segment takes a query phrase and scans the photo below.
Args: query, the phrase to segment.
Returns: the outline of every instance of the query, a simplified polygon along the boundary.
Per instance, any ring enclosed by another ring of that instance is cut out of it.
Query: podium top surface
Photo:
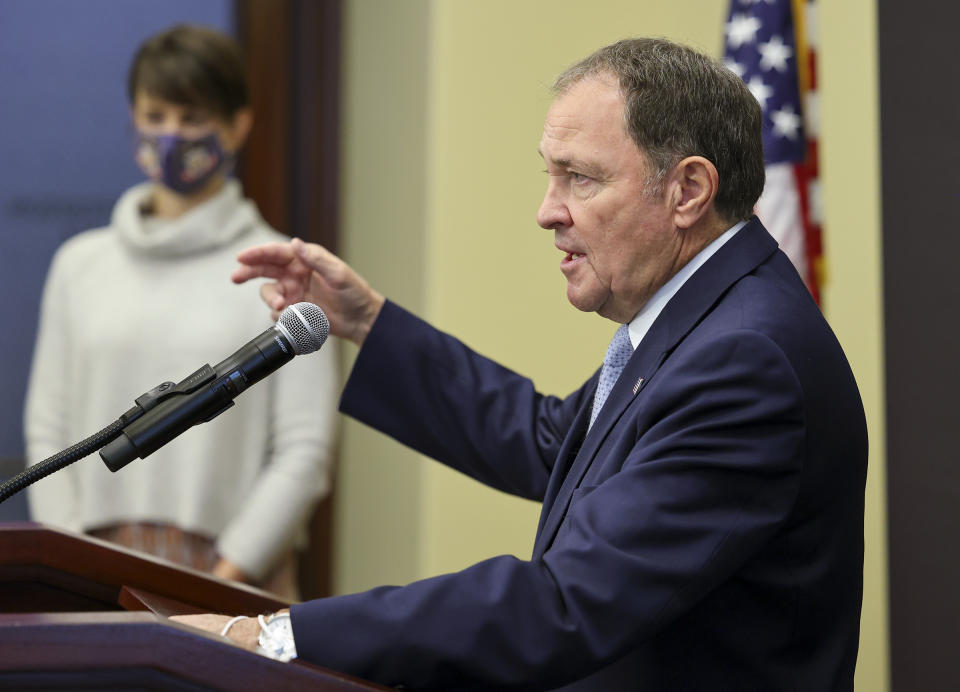
[[[94,687],[197,690],[222,689],[316,690],[338,692],[389,689],[300,661],[281,663],[249,651],[223,637],[174,622],[164,616],[176,613],[209,612],[252,615],[271,612],[290,605],[266,592],[213,577],[92,538],[32,523],[0,524],[0,686],[4,688],[76,689],[81,682],[86,690]]]
[[[91,537],[33,523],[0,523],[0,583],[18,582],[53,587],[63,592],[116,604],[122,588],[153,594],[159,598],[181,603],[184,607],[176,612],[215,612],[249,615],[272,612],[290,604],[269,593],[246,585],[224,580]],[[0,595],[0,613],[11,611]],[[29,612],[18,607],[18,612]]]

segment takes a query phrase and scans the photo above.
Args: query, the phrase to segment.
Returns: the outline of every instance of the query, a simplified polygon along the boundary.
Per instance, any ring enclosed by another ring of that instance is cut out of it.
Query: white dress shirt
[[[689,278],[712,256],[745,225],[747,221],[741,221],[726,231],[697,254],[651,297],[628,325],[631,343],[635,350],[663,309],[669,301]]]

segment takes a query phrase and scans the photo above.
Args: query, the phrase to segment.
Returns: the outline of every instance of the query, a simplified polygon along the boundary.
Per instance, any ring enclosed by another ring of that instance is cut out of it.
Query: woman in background
[[[115,205],[109,226],[71,237],[56,253],[47,277],[25,411],[28,464],[39,462],[116,420],[139,395],[167,380],[179,381],[202,364],[218,362],[267,327],[256,287],[236,287],[227,280],[239,249],[286,238],[268,226],[228,173],[254,122],[239,47],[228,36],[200,27],[178,26],[148,39],[137,52],[129,72],[128,92],[136,134],[135,159],[150,180],[126,191]],[[112,475],[98,459],[75,464],[29,487],[31,514],[36,521],[84,532],[220,576],[262,586],[292,600],[296,598],[296,549],[305,543],[307,522],[315,505],[329,490],[337,382],[334,350],[329,343],[319,353],[294,360],[236,400],[236,405],[213,422],[191,429],[158,451]]]

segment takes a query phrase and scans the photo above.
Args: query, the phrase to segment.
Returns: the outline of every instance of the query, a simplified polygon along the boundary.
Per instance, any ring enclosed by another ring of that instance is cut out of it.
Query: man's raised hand
[[[322,308],[328,317],[333,334],[361,345],[384,303],[384,297],[369,286],[366,281],[341,259],[321,246],[294,238],[288,243],[271,243],[246,249],[237,256],[241,266],[235,270],[231,278],[237,284],[255,278],[274,279],[260,288],[261,297],[271,310],[275,320],[287,305],[302,301],[313,302]]]

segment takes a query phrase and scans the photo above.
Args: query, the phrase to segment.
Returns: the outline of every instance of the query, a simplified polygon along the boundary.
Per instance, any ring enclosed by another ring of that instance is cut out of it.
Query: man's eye
[[[572,179],[575,184],[583,184],[589,181],[590,179],[589,177],[583,174],[576,172],[571,171],[570,175]]]

